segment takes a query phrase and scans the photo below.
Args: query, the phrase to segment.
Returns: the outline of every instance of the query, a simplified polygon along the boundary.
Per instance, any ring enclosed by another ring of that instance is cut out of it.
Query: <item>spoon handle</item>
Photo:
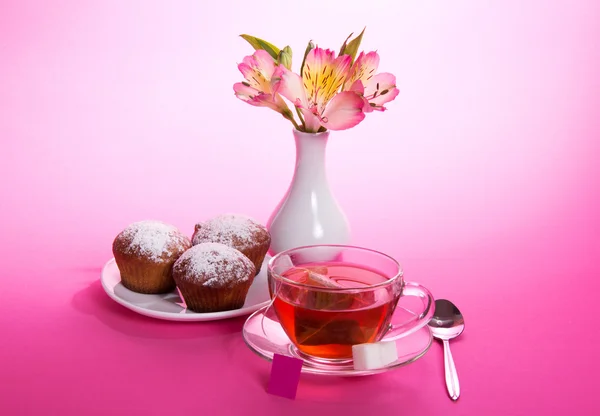
[[[459,381],[454,362],[450,349],[449,340],[443,340],[444,352],[445,375],[445,379],[448,392],[452,400],[458,400],[460,393],[460,388]]]

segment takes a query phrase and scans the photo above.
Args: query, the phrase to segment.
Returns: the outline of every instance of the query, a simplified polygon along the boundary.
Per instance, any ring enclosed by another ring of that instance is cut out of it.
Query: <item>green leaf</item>
[[[365,27],[361,33],[355,38],[346,45],[344,49],[344,54],[350,55],[353,63],[356,56],[362,40],[363,35],[365,31],[366,27]]]
[[[340,49],[338,56],[341,56],[345,54],[345,48],[346,50],[348,40],[352,37],[353,33],[351,33],[346,39]]]
[[[311,50],[315,48],[315,46],[313,42],[311,41],[310,40],[306,48],[301,66],[300,70],[300,74],[302,77],[303,73],[303,69],[305,64],[306,58],[308,54]]]
[[[244,34],[239,35],[244,39],[256,50],[264,50],[269,53],[269,55],[273,57],[273,59],[277,59],[280,52],[280,49],[268,42],[259,38]]]

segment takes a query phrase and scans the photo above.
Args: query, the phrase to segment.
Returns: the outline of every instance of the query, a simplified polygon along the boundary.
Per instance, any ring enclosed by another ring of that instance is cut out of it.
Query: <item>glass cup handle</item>
[[[390,341],[399,339],[415,332],[427,324],[433,316],[435,307],[434,306],[434,300],[432,294],[425,287],[413,282],[405,282],[405,284],[400,299],[405,296],[413,296],[421,299],[423,308],[415,317],[401,324],[391,324],[389,329],[382,338],[381,341]]]

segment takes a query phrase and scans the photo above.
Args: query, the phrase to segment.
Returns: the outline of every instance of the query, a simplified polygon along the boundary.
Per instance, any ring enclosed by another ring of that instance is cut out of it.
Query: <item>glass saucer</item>
[[[427,325],[413,333],[395,341],[397,346],[398,356],[397,360],[382,368],[367,370],[355,370],[352,360],[337,360],[333,362],[329,360],[320,360],[306,355],[299,351],[291,342],[282,328],[274,311],[270,306],[266,306],[253,313],[244,324],[243,333],[244,340],[248,347],[259,356],[269,361],[273,359],[274,353],[304,360],[302,371],[306,373],[335,376],[361,376],[382,373],[411,363],[422,357],[429,349],[432,343],[432,333]],[[403,320],[409,319],[415,315],[408,310],[398,306],[394,314],[394,318],[401,316]]]

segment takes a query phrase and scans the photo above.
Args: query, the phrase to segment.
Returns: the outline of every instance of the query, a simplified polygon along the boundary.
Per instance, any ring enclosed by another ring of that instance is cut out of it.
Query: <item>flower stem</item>
[[[293,113],[288,109],[290,108],[286,108],[282,113],[283,117],[289,120],[293,125],[295,129],[300,130],[300,127],[296,122],[293,116]]]
[[[296,107],[294,106],[299,118],[301,123],[302,123],[303,128],[305,131],[305,122],[303,118],[302,114],[298,107]]]
[[[300,130],[300,127],[296,122],[292,116],[289,120],[290,120],[295,128],[295,129]]]

